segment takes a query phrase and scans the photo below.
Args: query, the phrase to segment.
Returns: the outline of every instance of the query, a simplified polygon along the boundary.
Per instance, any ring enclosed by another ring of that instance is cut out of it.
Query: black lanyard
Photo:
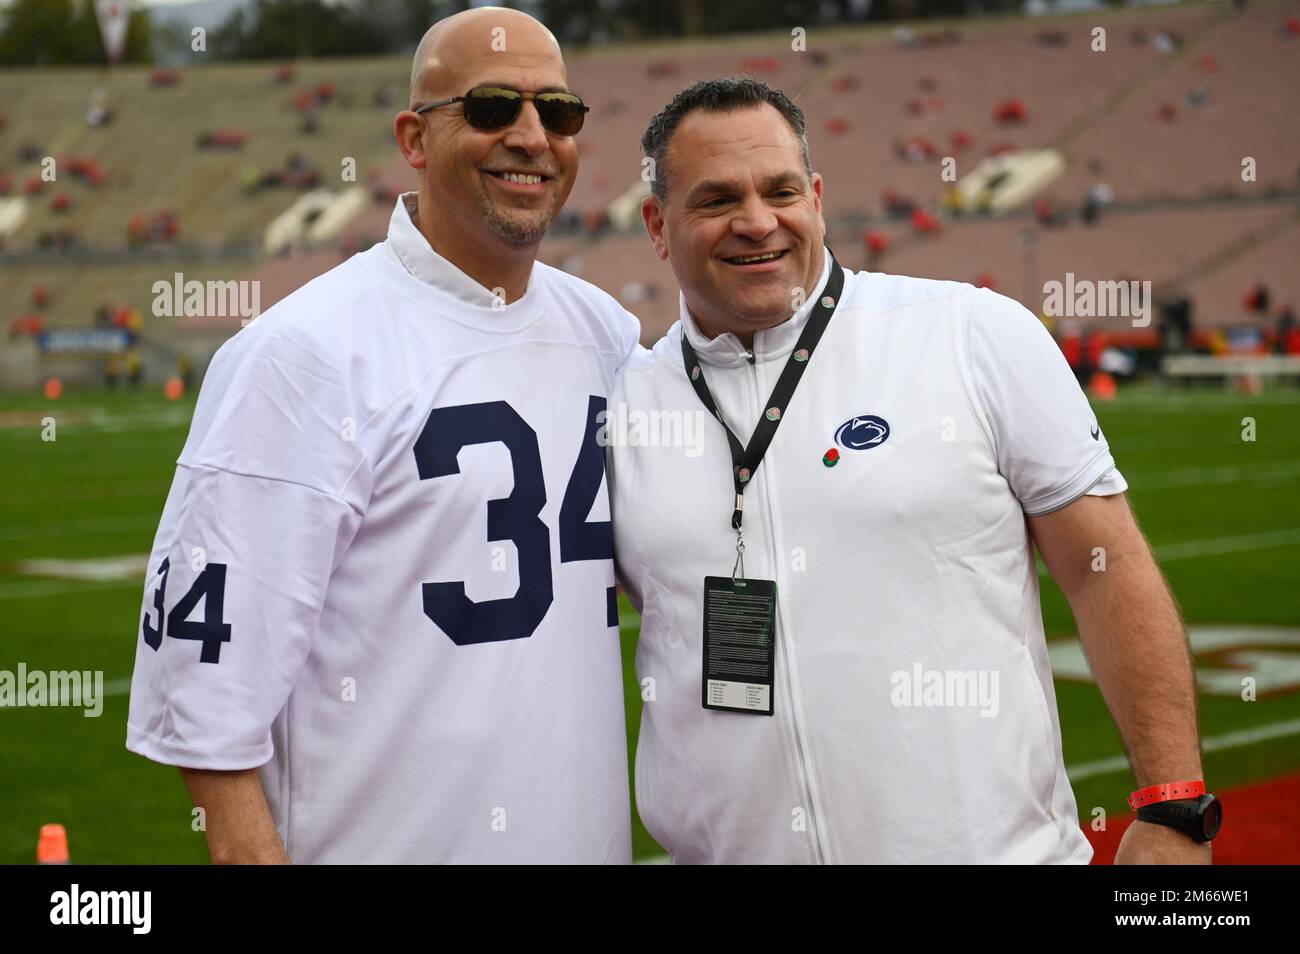
[[[843,272],[832,253],[830,276],[767,402],[765,412],[752,433],[748,446],[743,446],[723,419],[707,384],[696,353],[688,339],[686,328],[682,327],[681,342],[686,373],[705,408],[721,423],[727,436],[732,458],[732,470],[735,488],[735,507],[732,517],[732,528],[740,532],[742,523],[744,490],[762,461],[778,427],[789,407],[789,403],[817,345],[835,311],[844,283]]]

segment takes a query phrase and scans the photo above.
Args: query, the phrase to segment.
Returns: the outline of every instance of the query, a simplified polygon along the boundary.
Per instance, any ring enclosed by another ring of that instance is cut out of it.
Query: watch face
[[[1201,813],[1201,823],[1205,840],[1208,841],[1216,836],[1221,826],[1223,815],[1222,804],[1214,795],[1208,795],[1202,796],[1200,809]]]

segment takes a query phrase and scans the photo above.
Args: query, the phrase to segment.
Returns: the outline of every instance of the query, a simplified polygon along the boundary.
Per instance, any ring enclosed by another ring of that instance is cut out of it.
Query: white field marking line
[[[1161,432],[1158,436],[1147,430],[1112,435],[1107,439],[1125,461],[1137,455],[1179,448],[1192,448],[1205,449],[1205,441],[1177,433]],[[1248,449],[1251,443],[1233,437],[1210,446],[1212,450],[1221,451]],[[1284,436],[1269,436],[1268,443],[1270,447],[1285,447],[1300,444],[1300,437]]]
[[[125,412],[110,412],[96,406],[91,410],[90,421],[92,428],[100,431],[115,432],[134,428],[149,429],[160,427],[176,427],[189,423],[193,413],[183,407],[151,408]]]
[[[149,554],[135,553],[108,557],[74,559],[38,558],[17,561],[13,566],[16,573],[32,577],[51,577],[61,580],[101,581],[120,580],[136,581],[146,579]]]
[[[1158,563],[1216,555],[1300,544],[1300,527],[1246,535],[1164,544],[1154,547]],[[1043,577],[1051,575],[1039,557],[1038,566],[1038,576]]]
[[[145,581],[143,577],[137,580],[130,579],[96,582],[53,581],[9,582],[0,583],[0,600],[19,598],[32,598],[62,595],[72,593],[83,593],[120,588],[127,586],[143,588]]]
[[[1164,544],[1154,548],[1158,559],[1164,561],[1197,558],[1203,556],[1300,544],[1300,528],[1291,528],[1246,535]]]
[[[60,420],[61,409],[51,407],[40,412],[41,418],[52,417],[56,424],[79,433],[120,433],[124,431],[139,430],[143,431],[182,427],[188,425],[193,415],[188,410],[178,407],[144,410],[133,412],[109,412],[96,407],[84,414],[65,414],[64,420]],[[26,421],[18,425],[0,426],[0,433],[15,433],[21,436],[42,426],[38,419],[35,423]]]
[[[1300,394],[1280,392],[1269,395],[1246,395],[1223,393],[1198,395],[1184,394],[1147,394],[1121,393],[1113,399],[1106,401],[1090,401],[1092,406],[1102,408],[1110,407],[1119,408],[1142,406],[1143,410],[1182,410],[1190,407],[1201,408],[1261,406],[1294,406],[1300,403]]]
[[[1245,480],[1272,479],[1300,475],[1300,462],[1275,462],[1267,464],[1198,468],[1130,474],[1122,472],[1128,482],[1139,490],[1162,487],[1192,486],[1210,483],[1234,483]]]
[[[143,526],[155,526],[159,518],[158,514],[142,514],[133,516],[97,517],[69,520],[65,522],[12,525],[0,529],[0,540],[29,539],[58,536],[74,536],[100,532],[132,529]]]
[[[1228,733],[1202,740],[1202,751],[1208,753],[1242,747],[1266,740],[1300,734],[1300,718]],[[1127,757],[1121,755],[1067,766],[1067,774],[1071,782],[1077,782],[1087,778],[1109,774],[1130,769]]]

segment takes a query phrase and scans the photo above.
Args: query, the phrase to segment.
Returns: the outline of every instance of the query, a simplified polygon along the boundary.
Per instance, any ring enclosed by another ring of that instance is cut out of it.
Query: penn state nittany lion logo
[[[872,448],[883,444],[890,434],[890,427],[887,421],[878,416],[864,414],[855,416],[840,426],[835,433],[835,442],[848,449],[859,450]]]

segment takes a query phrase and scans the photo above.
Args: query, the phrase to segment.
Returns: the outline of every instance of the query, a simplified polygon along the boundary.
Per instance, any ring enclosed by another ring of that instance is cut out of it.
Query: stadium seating
[[[892,28],[813,29],[802,53],[781,33],[570,51],[569,82],[594,108],[579,142],[582,168],[567,207],[577,223],[604,220],[606,208],[640,181],[639,139],[650,117],[679,89],[698,77],[749,71],[786,90],[806,110],[813,166],[826,177],[825,210],[833,246],[846,266],[991,284],[1038,310],[1043,282],[1065,276],[1177,283],[1191,295],[1198,328],[1268,321],[1241,308],[1241,297],[1255,282],[1267,282],[1277,306],[1300,304],[1299,132],[1290,92],[1300,87],[1300,41],[1279,28],[1298,3],[1264,1],[1240,13],[1213,3],[1099,12],[1068,17],[965,21],[938,46],[902,42]],[[158,81],[149,68],[8,72],[0,142],[0,176],[17,196],[49,152],[60,160],[59,180],[25,201],[25,215],[4,242],[0,316],[6,327],[28,314],[31,289],[45,284],[53,293],[41,316],[46,327],[87,326],[100,304],[133,305],[146,314],[145,333],[165,353],[205,350],[238,327],[237,319],[178,320],[150,315],[151,283],[183,270],[187,279],[259,279],[263,309],[326,268],[383,237],[394,195],[416,181],[391,142],[391,117],[404,98],[408,61],[392,57],[293,64],[216,64]],[[677,318],[677,295],[669,267],[658,261],[638,228],[589,237],[581,226],[548,237],[541,258],[599,284],[641,316],[647,343]],[[248,189],[249,177],[283,167],[294,152],[321,173],[323,186],[349,187],[340,174],[344,158],[355,159],[357,182],[377,195],[321,245],[267,258],[260,249],[267,227],[303,194],[295,188]],[[994,150],[1050,148],[1065,155],[1065,170],[1034,199],[1060,225],[1040,226],[1033,202],[1003,218],[950,215],[939,161],[952,155],[960,179]],[[168,247],[128,251],[125,232],[133,215],[172,211],[181,228]],[[1086,191],[1100,185],[1114,197],[1089,227],[1077,217]],[[214,130],[237,130],[245,137],[239,150],[197,149],[198,137]],[[111,126],[91,128],[83,112],[100,88],[115,114]],[[1090,48],[1094,25],[1107,28],[1105,53]],[[1011,102],[1024,117],[1000,122],[996,110]],[[1256,160],[1256,182],[1241,181],[1244,157]],[[885,193],[894,194],[905,213],[887,217]],[[921,162],[903,158],[907,142],[917,143]],[[908,216],[918,213],[935,228],[918,230]]]

